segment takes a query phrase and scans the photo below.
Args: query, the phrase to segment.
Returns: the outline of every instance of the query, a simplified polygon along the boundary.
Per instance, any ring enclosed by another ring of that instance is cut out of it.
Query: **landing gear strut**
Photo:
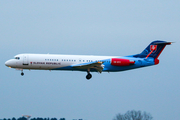
[[[87,81],[88,80],[92,78],[92,74],[91,76],[90,72],[86,72],[88,73],[86,77]]]
[[[24,74],[22,70],[21,75],[22,77]]]

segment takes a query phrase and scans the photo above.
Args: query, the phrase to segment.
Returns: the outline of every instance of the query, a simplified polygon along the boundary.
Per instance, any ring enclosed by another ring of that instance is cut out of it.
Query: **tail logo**
[[[150,51],[151,51],[155,52],[157,49],[157,45],[150,45]]]

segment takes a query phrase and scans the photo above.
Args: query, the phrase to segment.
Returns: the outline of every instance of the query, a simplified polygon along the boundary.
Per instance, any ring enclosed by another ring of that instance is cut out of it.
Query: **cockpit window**
[[[21,58],[19,57],[15,57],[15,59],[19,60]]]

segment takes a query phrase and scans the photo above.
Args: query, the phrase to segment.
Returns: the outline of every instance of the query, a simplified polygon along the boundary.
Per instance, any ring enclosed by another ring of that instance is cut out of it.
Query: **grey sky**
[[[0,63],[0,118],[6,118],[19,117],[23,114],[33,115],[31,117],[55,117],[57,118],[64,117],[68,120],[76,118],[82,118],[86,120],[110,120],[118,113],[124,113],[129,110],[138,110],[150,112],[155,120],[176,120],[180,119],[179,109],[180,111],[180,87],[179,75],[180,59],[179,53],[180,49],[179,45],[180,39],[180,1],[176,0],[172,1],[166,1],[162,0],[142,1],[138,0],[122,1],[115,0],[111,1],[106,1],[102,0],[96,1],[89,0],[71,1],[52,1],[40,0],[38,1],[0,1],[0,52],[1,56]],[[112,73],[93,73],[93,78],[89,81],[85,80],[86,72],[48,71],[25,71],[25,76],[20,76],[20,71],[7,68],[4,64],[5,61],[20,53],[42,53],[94,55],[113,55],[117,56],[128,55],[139,53],[152,41],[157,39],[177,42],[172,45],[165,48],[160,57],[160,64],[156,66],[122,72]]]

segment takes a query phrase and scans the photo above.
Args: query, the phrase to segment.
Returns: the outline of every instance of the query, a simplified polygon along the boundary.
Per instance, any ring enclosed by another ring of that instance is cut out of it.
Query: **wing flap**
[[[80,69],[85,69],[90,70],[91,69],[95,69],[99,72],[101,73],[104,67],[103,66],[103,62],[92,62],[90,63],[85,63],[74,65],[72,65],[72,67]]]

